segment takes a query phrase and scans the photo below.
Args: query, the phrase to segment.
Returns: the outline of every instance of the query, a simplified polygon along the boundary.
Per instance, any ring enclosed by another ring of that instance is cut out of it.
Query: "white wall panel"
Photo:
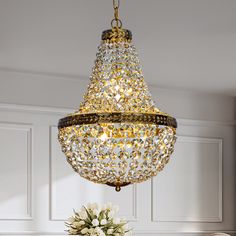
[[[66,161],[65,156],[61,153],[57,138],[57,129],[56,124],[59,118],[71,110],[56,108],[0,104],[0,225],[0,235],[63,235],[65,227],[63,221],[71,215],[73,208],[77,209],[88,202],[112,202],[120,205],[120,215],[125,216],[132,221],[131,225],[135,230],[135,235],[195,235],[202,236],[214,231],[226,231],[234,235],[236,227],[236,207],[235,200],[236,196],[235,151],[235,124],[228,121],[215,122],[210,120],[206,121],[183,119],[179,120],[178,133],[179,137],[173,157],[163,171],[156,176],[153,180],[134,186],[125,187],[118,193],[110,187],[94,184],[82,179],[73,170]]]
[[[136,185],[129,186],[125,188],[122,188],[121,192],[116,192],[114,188],[98,184],[95,184],[83,179],[76,173],[73,170],[70,166],[66,161],[66,157],[61,151],[59,144],[57,140],[57,127],[51,127],[51,144],[50,148],[51,150],[50,181],[50,206],[51,220],[60,220],[65,221],[72,213],[72,209],[79,209],[83,205],[89,202],[95,202],[104,203],[111,202],[120,206],[120,215],[125,216],[128,220],[133,221],[137,221],[137,196]]]
[[[31,127],[18,124],[14,124],[0,123],[0,158],[1,162],[0,167],[0,220],[13,220],[17,219],[22,220],[26,220],[31,219],[32,214],[31,203],[31,170],[32,142]]]
[[[158,177],[153,180],[153,194],[152,198],[153,202],[153,212],[152,217],[153,221],[159,221],[176,222],[180,221],[185,222],[222,222],[222,140],[214,138],[205,138],[185,136],[180,136],[177,141],[173,158],[169,165],[165,168],[165,173],[160,173]]]

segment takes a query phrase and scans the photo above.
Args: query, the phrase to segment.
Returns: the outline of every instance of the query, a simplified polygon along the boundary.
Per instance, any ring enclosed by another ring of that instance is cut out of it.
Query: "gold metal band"
[[[117,39],[130,40],[128,41],[132,40],[132,34],[130,30],[117,28],[113,28],[108,30],[103,31],[102,36],[102,40],[113,40]]]
[[[149,113],[136,113],[132,114],[126,113],[90,113],[86,114],[77,114],[69,116],[66,117],[59,120],[58,126],[59,130],[61,128],[77,125],[89,124],[104,123],[133,123],[152,124],[168,126],[175,128],[177,128],[177,123],[175,118],[166,115]]]

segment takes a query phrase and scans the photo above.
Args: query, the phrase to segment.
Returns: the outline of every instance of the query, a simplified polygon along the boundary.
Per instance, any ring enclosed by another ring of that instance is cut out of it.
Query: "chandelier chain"
[[[122,27],[122,23],[120,19],[119,18],[119,12],[120,0],[113,0],[114,16],[114,17],[111,22],[111,27],[114,28],[120,28]]]
[[[118,0],[113,0],[113,5],[114,9],[117,8],[118,9],[120,5],[120,1]]]

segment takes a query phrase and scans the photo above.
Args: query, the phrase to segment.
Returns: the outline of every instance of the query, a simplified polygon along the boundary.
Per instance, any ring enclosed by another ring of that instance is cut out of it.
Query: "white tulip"
[[[122,226],[123,231],[124,230],[127,230],[128,228],[128,224],[126,224]]]
[[[67,221],[70,223],[73,223],[75,221],[74,217],[70,217],[70,219],[69,217]]]
[[[78,213],[80,218],[83,220],[85,220],[87,217],[87,212],[84,210],[83,210]]]
[[[88,228],[83,228],[81,231],[82,234],[86,234],[88,232]]]
[[[80,227],[81,226],[79,222],[74,222],[72,225],[77,228],[78,227]]]
[[[105,219],[103,219],[100,221],[101,225],[106,225],[107,224],[107,220]]]
[[[98,226],[99,224],[99,223],[98,219],[93,219],[92,222],[93,227],[94,226]]]
[[[132,231],[129,231],[125,233],[125,236],[131,236],[132,235]]]
[[[73,229],[69,229],[69,233],[73,235],[77,233],[77,230]]]
[[[95,230],[96,233],[98,233],[94,235],[98,235],[97,234],[100,236],[105,236],[105,235],[101,228],[100,227],[96,227]]]
[[[94,215],[97,216],[98,216],[100,212],[99,211],[98,209],[94,209],[93,212]]]
[[[106,236],[104,232],[102,230],[99,232],[99,236]]]
[[[120,218],[114,218],[113,221],[114,224],[119,224],[120,222]]]
[[[84,225],[86,223],[83,221],[79,221],[80,226],[81,225]]]
[[[107,234],[112,234],[113,233],[113,229],[108,229],[107,232]]]
[[[100,227],[96,227],[95,230],[97,232],[98,232],[102,231]]]
[[[114,216],[115,212],[113,211],[111,211],[108,213],[108,217],[111,218]]]

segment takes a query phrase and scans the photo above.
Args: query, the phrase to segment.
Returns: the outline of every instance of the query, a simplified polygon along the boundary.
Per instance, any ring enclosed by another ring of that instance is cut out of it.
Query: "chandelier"
[[[154,176],[164,168],[174,150],[174,146],[176,139],[176,132],[177,124],[176,119],[158,109],[155,105],[145,83],[136,49],[132,43],[132,36],[131,31],[122,28],[122,23],[118,15],[119,1],[113,0],[114,14],[114,18],[111,23],[111,29],[103,31],[101,44],[100,44],[90,79],[90,83],[78,110],[59,120],[58,127],[59,131],[58,138],[67,160],[74,170],[82,177],[92,182],[104,184],[115,187],[116,191],[120,191],[121,187],[127,185],[144,181]]]

